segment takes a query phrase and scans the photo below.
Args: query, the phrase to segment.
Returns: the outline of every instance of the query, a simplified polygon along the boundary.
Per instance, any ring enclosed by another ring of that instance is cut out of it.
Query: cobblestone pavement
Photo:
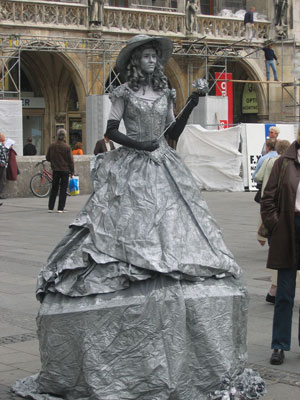
[[[38,343],[36,336],[35,318],[39,306],[34,295],[37,274],[49,254],[66,230],[68,226],[89,196],[78,196],[67,199],[68,214],[47,214],[47,199],[28,198],[4,200],[4,204],[0,208],[0,244],[1,248],[0,271],[0,400],[21,399],[10,392],[10,387],[16,380],[38,372],[40,367]],[[271,352],[270,347],[273,306],[265,302],[265,297],[270,285],[270,272],[264,268],[268,249],[259,245],[255,237],[258,209],[254,202],[252,193],[234,193],[204,192],[203,195],[222,229],[226,242],[244,271],[244,276],[250,296],[248,334],[249,367],[257,370],[266,381],[268,393],[264,396],[264,400],[300,400],[300,352],[297,340],[300,297],[297,292],[294,311],[292,349],[286,355],[285,363],[281,366],[270,366],[269,361]]]

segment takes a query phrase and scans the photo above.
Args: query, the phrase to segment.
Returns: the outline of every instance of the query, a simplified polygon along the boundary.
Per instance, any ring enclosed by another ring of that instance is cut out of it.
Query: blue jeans
[[[270,78],[270,67],[271,67],[273,72],[274,78],[274,80],[278,80],[278,78],[276,69],[274,60],[266,60],[266,70],[267,80],[271,79]]]
[[[273,322],[272,349],[281,349],[286,351],[290,350],[291,338],[292,319],[294,302],[297,270],[295,269],[280,269],[278,272],[278,276],[276,296]],[[295,216],[295,228],[296,250],[297,265],[299,266],[300,256],[300,218]],[[300,335],[299,340],[300,342]]]

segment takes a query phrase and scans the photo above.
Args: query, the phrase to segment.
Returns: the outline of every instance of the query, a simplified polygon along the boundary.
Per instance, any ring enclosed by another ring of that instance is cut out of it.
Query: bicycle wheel
[[[49,195],[51,188],[51,183],[48,178],[41,173],[38,173],[32,177],[30,181],[30,188],[33,194],[38,197],[41,198],[47,197]]]

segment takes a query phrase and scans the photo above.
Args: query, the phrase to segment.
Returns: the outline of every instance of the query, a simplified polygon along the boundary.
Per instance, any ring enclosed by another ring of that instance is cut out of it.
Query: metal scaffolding
[[[89,37],[76,37],[66,38],[53,36],[49,37],[40,37],[28,35],[0,34],[0,58],[1,62],[0,77],[0,97],[5,98],[21,98],[21,51],[37,51],[67,53],[78,53],[86,56],[86,81],[87,95],[107,93],[119,78],[114,70],[115,60],[120,50],[126,42],[119,39],[104,39],[93,34]],[[205,36],[197,39],[174,40],[173,57],[199,58],[203,59],[204,76],[211,82],[210,92],[219,81],[209,72],[213,69],[218,69],[227,76],[228,61],[237,61],[247,58],[259,58],[258,52],[263,47],[254,44],[248,45],[244,39],[223,44],[208,42]],[[267,85],[267,93],[269,93],[269,85],[281,84],[281,105],[282,117],[287,117],[287,108],[293,110],[292,116],[294,120],[299,118],[299,104],[297,100],[297,88],[300,84],[295,80],[291,82],[283,82],[240,80],[230,80],[234,82],[239,83],[249,82]],[[283,98],[286,92],[292,103],[286,105]],[[283,56],[283,38],[282,43],[282,60]],[[189,70],[186,74],[189,78]],[[294,53],[296,48],[294,43]]]
[[[86,58],[86,74],[87,94],[93,94],[94,89],[97,85],[102,87],[101,93],[105,92],[105,83],[99,75],[99,68],[94,68],[94,66],[102,66],[104,71],[108,70],[110,75],[113,70],[114,60],[126,41],[97,38],[78,38],[46,37],[41,37],[26,35],[16,35],[0,34],[0,55],[1,65],[0,88],[0,95],[3,99],[8,97],[20,98],[21,92],[21,55],[22,51],[31,51],[65,53],[78,53],[83,54]],[[8,80],[10,80],[12,88],[8,88]],[[15,76],[19,77],[16,80]]]

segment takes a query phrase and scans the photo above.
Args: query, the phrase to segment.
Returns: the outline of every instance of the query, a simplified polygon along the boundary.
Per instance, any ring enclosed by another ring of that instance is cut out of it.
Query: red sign
[[[221,130],[227,127],[228,127],[228,121],[226,120],[221,120],[219,121],[218,130]]]
[[[215,79],[217,80],[216,85],[216,96],[227,96],[228,98],[228,124],[223,128],[232,127],[233,125],[233,83],[231,82],[225,81],[225,79],[229,79],[232,80],[232,73],[220,73],[216,72],[215,75]]]

